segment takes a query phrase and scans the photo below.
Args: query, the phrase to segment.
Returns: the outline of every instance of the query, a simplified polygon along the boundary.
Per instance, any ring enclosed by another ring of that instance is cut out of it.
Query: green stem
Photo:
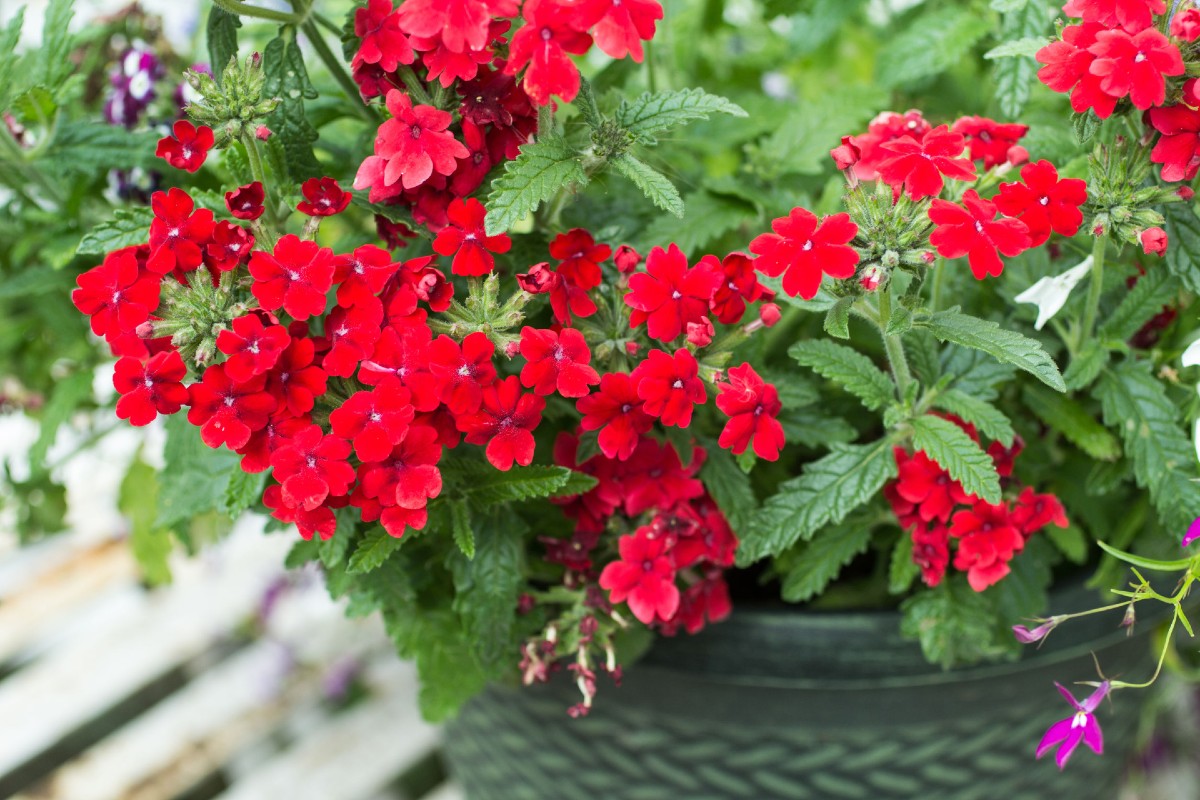
[[[213,0],[214,4],[232,14],[274,21],[284,24],[299,24],[304,21],[301,14],[288,13],[272,9],[253,6],[239,0]]]
[[[433,105],[433,100],[431,96],[428,92],[426,86],[417,76],[411,66],[407,65],[400,65],[396,72],[404,86],[414,98],[417,104],[424,105]]]
[[[321,14],[313,11],[310,16],[319,24],[339,38],[342,36],[343,32],[342,28]]]
[[[653,94],[657,91],[657,84],[654,57],[654,50],[652,42],[646,42],[644,46],[647,77],[647,83],[649,92]]]
[[[248,160],[252,175],[255,180],[262,184],[264,191],[264,205],[274,230],[280,230],[281,222],[278,209],[269,192],[263,162],[254,135],[247,130],[242,133],[241,140],[247,152]]]
[[[908,386],[912,381],[912,377],[902,343],[899,336],[886,334],[886,330],[891,317],[891,310],[892,300],[890,286],[879,293],[879,306],[880,328],[881,334],[891,369],[896,382],[899,396],[904,397]]]
[[[1095,237],[1092,253],[1093,263],[1090,278],[1089,290],[1081,335],[1080,348],[1092,338],[1103,288],[1104,269],[1107,241],[1104,235]]]
[[[1137,684],[1132,684],[1121,681],[1115,681],[1111,682],[1111,688],[1146,688],[1152,685],[1157,679],[1160,673],[1168,651],[1169,651],[1175,627],[1178,621],[1180,612],[1177,606],[1166,634],[1162,650],[1154,674],[1148,681]]]
[[[345,69],[343,62],[332,52],[323,38],[314,21],[310,18],[301,26],[317,54],[324,63],[332,76],[345,93],[356,113],[366,121],[374,125],[378,124],[378,120],[368,107],[363,102],[360,90]]]
[[[935,312],[941,309],[941,298],[943,290],[946,270],[945,259],[939,256],[936,260],[933,269],[933,274],[931,298],[930,303],[931,311]]]

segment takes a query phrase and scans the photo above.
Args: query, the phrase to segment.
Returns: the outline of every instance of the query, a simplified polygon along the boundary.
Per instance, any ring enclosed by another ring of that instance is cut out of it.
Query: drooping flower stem
[[[358,87],[345,69],[343,61],[334,54],[324,40],[314,20],[310,18],[303,23],[302,30],[308,38],[317,54],[346,95],[356,114],[372,125],[378,125],[379,121],[375,115],[364,103]]]
[[[1107,243],[1107,238],[1103,235],[1097,235],[1094,240],[1092,255],[1093,263],[1090,275],[1090,282],[1082,328],[1080,346],[1090,340],[1093,334],[1104,282],[1104,266]]]
[[[900,396],[904,396],[907,388],[912,381],[912,377],[900,336],[886,333],[891,316],[892,309],[891,284],[879,293],[879,327],[889,362]]]

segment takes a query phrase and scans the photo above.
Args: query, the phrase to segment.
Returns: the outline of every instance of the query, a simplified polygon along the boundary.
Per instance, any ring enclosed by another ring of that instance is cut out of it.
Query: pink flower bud
[[[255,137],[261,141],[267,141],[273,132],[265,125],[259,125],[255,131]]]
[[[1168,238],[1166,233],[1161,227],[1153,227],[1142,231],[1138,235],[1139,241],[1143,249],[1144,253],[1161,256],[1166,252],[1168,245]]]
[[[1099,237],[1105,235],[1106,229],[1104,225],[1100,224],[1095,226],[1092,231],[1092,235],[1095,237]]]
[[[876,265],[870,265],[862,273],[859,280],[860,285],[866,292],[874,292],[879,288],[883,275],[883,271]]]
[[[715,331],[714,326],[707,316],[703,316],[699,322],[691,322],[687,323],[687,341],[697,347],[704,347],[711,344]]]
[[[261,66],[262,60],[262,54],[256,51],[252,53],[250,61],[250,66],[253,68],[257,68]]]
[[[1007,163],[1013,166],[1021,165],[1029,160],[1029,154],[1026,148],[1019,145],[1013,145],[1007,150],[1006,157]]]
[[[507,357],[511,359],[520,353],[520,343],[517,341],[511,341],[505,345],[504,351]]]
[[[1192,200],[1195,195],[1194,190],[1187,186],[1181,186],[1176,191],[1177,196],[1186,201]]]
[[[1200,80],[1193,78],[1185,82],[1183,86],[1181,101],[1185,104],[1194,108],[1200,106]]]
[[[1120,626],[1126,628],[1129,635],[1132,635],[1134,626],[1136,622],[1136,613],[1134,604],[1130,603],[1127,607]]]
[[[518,597],[517,612],[520,616],[524,616],[532,612],[536,605],[536,601],[532,596],[527,593],[523,593]]]
[[[1042,641],[1053,630],[1063,621],[1064,617],[1056,616],[1047,620],[1032,630],[1022,625],[1016,625],[1012,627],[1015,638],[1022,644],[1028,644]]]
[[[1181,10],[1176,13],[1170,24],[1170,35],[1188,42],[1193,42],[1200,38],[1200,11],[1193,7]]]
[[[830,154],[839,170],[845,170],[857,164],[861,159],[861,151],[850,136],[843,136],[841,139],[841,145],[831,150]]]
[[[626,343],[625,347],[626,351],[629,356],[636,356],[640,348],[638,343],[630,341]]]
[[[137,325],[134,332],[139,338],[146,339],[153,338],[153,324],[150,320]]]
[[[778,323],[782,316],[780,308],[776,303],[763,303],[759,310],[760,318],[764,326],[771,327]]]
[[[613,257],[615,265],[620,273],[625,274],[629,274],[635,270],[641,261],[641,255],[633,248],[626,244],[622,244],[617,249]]]
[[[928,265],[932,265],[936,261],[936,257],[933,251],[923,251],[920,255],[921,260]]]

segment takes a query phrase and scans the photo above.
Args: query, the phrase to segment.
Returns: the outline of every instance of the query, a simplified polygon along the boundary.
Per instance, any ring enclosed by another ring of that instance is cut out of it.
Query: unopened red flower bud
[[[1102,236],[1106,234],[1106,229],[1104,225],[1100,224],[1095,226],[1092,230],[1092,235],[1096,237]]]
[[[628,355],[631,356],[636,356],[640,348],[638,343],[630,341],[631,342],[626,342],[625,348]]]
[[[617,249],[613,257],[614,262],[619,272],[623,274],[628,274],[633,272],[637,268],[641,261],[641,256],[632,246],[625,244],[621,244]]]
[[[1144,253],[1161,256],[1166,252],[1168,245],[1168,237],[1165,231],[1159,227],[1153,227],[1142,231],[1138,235],[1138,239],[1143,249]]]
[[[765,327],[771,327],[778,323],[782,315],[780,307],[774,303],[763,303],[759,310],[760,319]]]
[[[882,269],[877,265],[872,264],[865,269],[860,276],[859,281],[860,286],[867,292],[873,292],[877,290],[881,283],[883,275]]]
[[[1028,644],[1042,641],[1053,630],[1065,619],[1065,617],[1055,616],[1043,621],[1042,624],[1032,629],[1022,625],[1016,625],[1012,627],[1015,638],[1022,644]]]
[[[1007,150],[1006,157],[1007,163],[1013,166],[1021,165],[1029,160],[1029,154],[1026,148],[1019,145],[1013,145]]]
[[[530,266],[528,273],[516,274],[517,281],[522,290],[531,294],[540,294],[549,292],[561,278],[558,274],[549,268],[548,263],[544,262]]]
[[[1170,29],[1170,35],[1188,42],[1193,42],[1200,38],[1200,11],[1193,7],[1179,10],[1171,20]]]
[[[532,612],[536,605],[536,601],[532,596],[527,593],[523,593],[518,597],[517,612],[520,616],[524,616]]]
[[[703,316],[698,322],[691,322],[687,323],[687,341],[697,347],[704,347],[711,344],[715,331],[714,326],[707,316]]]
[[[255,137],[262,141],[267,141],[273,133],[266,125],[259,125],[255,131]]]
[[[1176,194],[1184,201],[1189,201],[1193,199],[1195,195],[1194,190],[1187,186],[1181,186],[1176,190]]]
[[[1200,79],[1192,78],[1185,82],[1183,86],[1181,100],[1185,104],[1192,107],[1200,107]]]
[[[153,324],[150,320],[137,325],[134,332],[139,338],[148,339],[153,337]]]
[[[256,51],[251,54],[250,61],[250,66],[253,68],[257,68],[261,66],[262,60],[262,54]]]
[[[932,265],[936,261],[936,257],[933,251],[923,251],[920,255],[921,260],[925,263]]]
[[[841,139],[841,145],[832,149],[830,154],[839,170],[845,170],[857,164],[861,159],[861,151],[850,136],[843,136]]]
[[[511,341],[505,345],[504,351],[507,357],[511,359],[520,353],[520,343],[517,341]]]

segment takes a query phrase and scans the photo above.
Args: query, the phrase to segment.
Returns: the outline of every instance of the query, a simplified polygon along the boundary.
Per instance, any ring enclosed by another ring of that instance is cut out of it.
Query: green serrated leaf
[[[226,11],[214,3],[208,15],[206,26],[206,36],[210,60],[215,80],[220,83],[225,66],[238,54],[237,31],[242,25],[239,17]]]
[[[840,298],[828,311],[823,323],[823,330],[831,336],[842,339],[849,339],[850,334],[849,330],[850,310],[854,301],[853,297]]]
[[[270,41],[263,52],[264,96],[280,97],[281,103],[268,118],[268,125],[283,145],[288,173],[294,183],[322,175],[323,171],[313,152],[313,143],[320,137],[305,113],[304,99],[315,99],[318,95],[308,76],[303,55],[296,39],[296,30],[292,25],[280,26],[278,37]]]
[[[866,356],[848,347],[826,340],[817,339],[798,341],[789,348],[788,354],[800,364],[810,368],[823,377],[836,383],[862,401],[868,409],[878,410],[896,401],[896,392],[894,382]]]
[[[965,421],[975,425],[985,436],[998,441],[1006,447],[1012,444],[1015,434],[1010,421],[1006,415],[989,403],[976,397],[957,390],[953,389],[940,393],[935,397],[933,406],[956,415]]]
[[[686,253],[696,253],[701,251],[712,241],[745,223],[756,218],[757,212],[750,204],[728,195],[718,195],[702,189],[688,194],[683,200],[687,215],[682,220],[672,216],[660,216],[643,231],[638,238],[639,249],[646,252],[650,247],[667,242],[674,242]]]
[[[1168,271],[1180,279],[1188,290],[1194,293],[1200,293],[1200,220],[1192,203],[1173,203],[1162,205],[1161,211],[1165,219],[1164,228],[1171,243],[1164,255],[1164,261]]]
[[[363,574],[380,568],[389,557],[401,547],[405,539],[398,537],[394,537],[381,527],[376,527],[367,531],[358,543],[348,563],[347,571],[352,574]]]
[[[857,430],[843,418],[827,414],[818,408],[806,408],[786,409],[779,419],[784,428],[787,442],[815,449],[852,441],[858,436]]]
[[[1150,365],[1127,361],[1105,370],[1095,391],[1101,403],[1105,422],[1109,427],[1119,431],[1124,441],[1126,455],[1132,460],[1137,484],[1144,489],[1148,489],[1161,521],[1169,528],[1172,538],[1177,538],[1200,513],[1200,483],[1196,482],[1195,453],[1188,437],[1178,424],[1178,410],[1167,394],[1164,385],[1151,374]]]
[[[738,565],[747,565],[767,556],[779,555],[800,540],[806,540],[826,524],[841,522],[850,512],[869,501],[897,471],[890,437],[865,445],[834,445],[828,455],[807,465],[801,475],[780,485],[778,493],[769,499],[754,516],[738,550]]]
[[[230,517],[235,518],[255,504],[260,500],[266,482],[267,472],[251,473],[238,469],[232,471],[229,476],[221,506],[221,511]]]
[[[1166,270],[1148,270],[1145,275],[1140,277],[1132,290],[1128,292],[1112,314],[1111,313],[1097,332],[1100,337],[1118,342],[1124,342],[1136,334],[1142,326],[1160,312],[1167,303],[1178,293],[1180,281],[1176,276]]]
[[[559,136],[548,136],[521,147],[517,158],[504,164],[504,173],[493,181],[487,203],[486,228],[488,235],[498,234],[508,230],[561,190],[573,184],[584,185],[588,180],[579,160],[578,153]]]
[[[921,384],[926,387],[932,387],[937,383],[942,374],[941,370],[939,349],[936,339],[926,330],[915,329],[905,334],[903,340],[907,357],[913,372]]]
[[[79,177],[90,180],[97,174],[109,169],[130,169],[136,167],[151,169],[162,164],[154,155],[158,133],[154,131],[128,131],[121,127],[86,120],[60,122],[55,135],[37,160],[39,166],[64,178]]]
[[[13,78],[15,69],[19,60],[17,48],[20,40],[24,22],[25,5],[17,6],[16,12],[6,25],[0,31],[0,108],[6,107],[13,91],[16,87]]]
[[[788,602],[804,602],[821,593],[849,562],[866,550],[871,538],[871,528],[857,520],[851,519],[845,523],[823,530],[809,542],[787,552],[775,562],[782,582],[782,598]]]
[[[1083,113],[1073,115],[1071,119],[1072,128],[1077,144],[1085,145],[1093,138],[1099,130],[1102,122],[1093,110],[1089,109]]]
[[[741,537],[757,507],[757,500],[748,475],[741,469],[727,450],[711,446],[707,448],[708,456],[699,473],[699,477],[735,532]]]
[[[892,551],[888,575],[888,590],[890,594],[903,594],[907,592],[920,573],[920,568],[913,560],[913,541],[911,535],[906,531],[901,531],[901,535]]]
[[[931,415],[922,415],[911,420],[913,432],[913,446],[924,453],[949,473],[952,478],[960,483],[966,493],[978,496],[989,503],[998,503],[1001,498],[1001,487],[993,459],[958,425],[946,419]]]
[[[936,589],[920,592],[905,600],[900,607],[902,615],[901,632],[905,637],[919,641],[926,659],[947,668],[968,665],[1004,653],[1005,647],[997,642],[994,629],[994,614],[991,604],[980,594],[972,590],[962,576],[948,576]]]
[[[129,543],[144,580],[151,587],[170,583],[172,578],[168,559],[173,548],[173,544],[170,532],[155,525],[159,484],[156,471],[142,460],[139,456],[131,465],[120,485],[118,504],[119,511],[129,520]]]
[[[763,142],[750,150],[755,171],[770,177],[788,174],[816,175],[825,171],[831,166],[830,151],[846,132],[861,129],[878,110],[887,104],[887,93],[877,85],[841,86],[838,91],[824,93],[808,102],[797,103],[783,118]]]
[[[1001,38],[1007,41],[987,52],[984,59],[998,59],[993,66],[993,74],[996,86],[995,97],[1002,113],[1011,120],[1019,117],[1031,95],[1032,86],[1036,81],[1037,63],[1033,56],[1047,44],[1050,19],[1046,6],[1041,0],[1021,4],[1004,13],[1001,29]]]
[[[1062,434],[1066,439],[1093,458],[1102,461],[1113,461],[1121,457],[1121,447],[1118,439],[1102,425],[1080,404],[1067,396],[1049,391],[1039,386],[1025,386],[1023,397],[1025,404],[1046,425]]]
[[[605,119],[599,109],[590,81],[586,78],[580,77],[580,90],[573,104],[590,128],[594,130],[599,129]]]
[[[1000,362],[1010,364],[1028,372],[1052,388],[1065,392],[1066,387],[1058,368],[1040,343],[1021,334],[1002,328],[994,322],[970,316],[953,309],[917,319],[915,323],[926,328],[939,340],[951,342],[987,353]]]
[[[50,0],[45,12],[41,45],[37,48],[38,62],[34,79],[38,83],[56,89],[76,70],[70,58],[71,51],[75,42],[75,37],[71,30],[71,22],[74,15],[74,0]]]
[[[78,245],[77,252],[82,255],[103,255],[118,249],[143,244],[148,241],[150,224],[153,219],[153,212],[147,207],[116,208],[112,218],[101,223],[86,234]]]
[[[615,170],[633,182],[653,204],[682,220],[685,210],[684,203],[677,190],[670,180],[660,173],[629,154],[623,154],[609,163]]]
[[[509,666],[512,654],[518,650],[513,634],[519,592],[522,581],[523,536],[526,530],[519,519],[511,515],[500,515],[479,534],[473,558],[460,553],[453,553],[450,563],[455,587],[454,609],[461,616],[465,637],[482,667],[489,672],[499,671]]]
[[[722,113],[740,117],[748,116],[746,111],[726,98],[710,94],[697,87],[682,90],[643,94],[637,98],[623,101],[616,111],[616,122],[638,139],[648,144],[655,143],[655,135],[691,121],[705,119],[716,113]]]
[[[1015,39],[1006,41],[984,53],[983,58],[988,60],[999,59],[1005,59],[1017,57],[1032,57],[1047,44],[1048,39],[1039,36]]]
[[[467,497],[472,504],[480,506],[496,503],[576,494],[589,490],[595,485],[596,478],[563,467],[555,466],[515,466],[507,471],[496,470],[488,464],[460,459],[443,461],[441,465],[443,477]]]
[[[942,72],[956,65],[992,27],[988,17],[968,8],[947,7],[937,14],[921,15],[915,18],[904,31],[890,38],[876,61],[876,78],[880,85],[888,88],[909,85]]]
[[[229,473],[239,469],[239,455],[223,449],[217,450],[205,446],[200,438],[198,429],[188,423],[183,413],[167,417],[165,425],[167,437],[164,447],[164,467],[160,479],[159,513],[155,524],[159,527],[173,529],[176,533],[194,517],[219,509],[225,501],[225,493]]]
[[[465,500],[459,499],[451,502],[449,506],[452,533],[455,543],[463,555],[468,559],[474,559],[476,547],[474,532],[472,528],[470,510]]]
[[[1109,362],[1110,356],[1108,349],[1093,339],[1087,343],[1073,359],[1064,373],[1064,381],[1070,391],[1079,391],[1086,388],[1092,384]]]

